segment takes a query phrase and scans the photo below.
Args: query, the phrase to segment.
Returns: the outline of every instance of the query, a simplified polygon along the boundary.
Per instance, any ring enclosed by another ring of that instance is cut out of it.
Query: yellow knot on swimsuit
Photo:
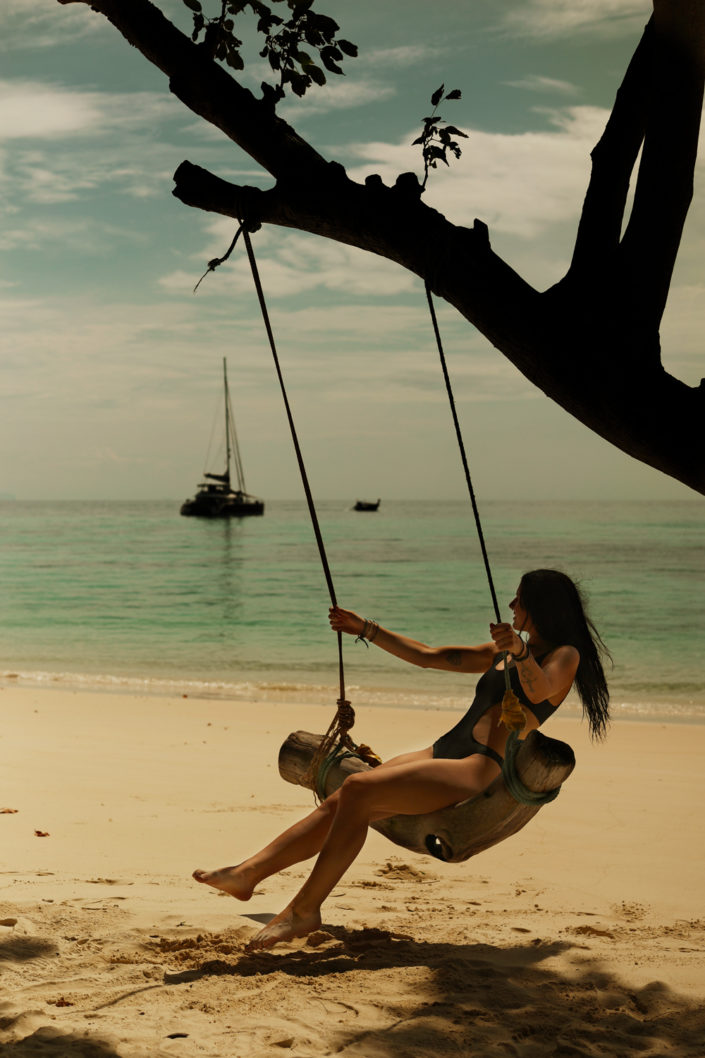
[[[525,712],[515,693],[511,689],[507,689],[502,700],[500,721],[509,731],[520,730],[525,726],[526,718]]]

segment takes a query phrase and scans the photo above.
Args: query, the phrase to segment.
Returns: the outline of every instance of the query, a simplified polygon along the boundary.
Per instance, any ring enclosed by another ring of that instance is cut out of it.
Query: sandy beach
[[[558,797],[517,836],[463,864],[448,865],[407,852],[372,832],[362,854],[325,905],[321,932],[269,952],[247,954],[244,944],[302,883],[303,866],[264,883],[247,905],[190,880],[191,869],[235,863],[312,806],[311,793],[281,781],[277,769],[278,747],[291,730],[324,731],[333,708],[7,687],[1,691],[0,1043],[7,1058],[144,1058],[357,1055],[373,1058],[438,1055],[702,1057],[705,1034],[705,826],[700,779],[705,751],[705,726],[616,721],[605,745],[591,745],[584,723],[554,718],[544,731],[573,745],[579,763]],[[357,736],[384,756],[426,744],[449,724],[443,711],[368,709],[358,703]]]

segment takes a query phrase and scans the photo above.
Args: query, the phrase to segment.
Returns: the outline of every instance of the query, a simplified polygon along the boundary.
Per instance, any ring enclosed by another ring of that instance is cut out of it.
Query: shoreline
[[[544,1054],[700,1058],[704,1028],[705,920],[702,915],[705,831],[700,795],[704,726],[615,721],[604,744],[591,744],[586,726],[571,717],[551,717],[544,732],[573,746],[578,764],[559,796],[516,835],[463,864],[447,864],[408,852],[372,831],[360,855],[325,903],[322,929],[313,937],[261,953],[247,954],[245,943],[300,887],[308,868],[299,864],[259,885],[246,905],[190,880],[191,870],[237,862],[313,807],[310,791],[282,782],[277,773],[278,748],[291,729],[320,730],[330,711],[317,705],[249,703],[248,709],[223,700],[17,687],[1,689],[3,789],[0,811],[0,944],[4,981],[0,1044],[39,1058],[51,1047],[63,1054],[99,1054],[105,1058],[220,1058],[236,1049],[240,1058],[259,1058],[285,1050],[295,1058],[321,1058],[334,1052],[376,1058],[504,1051],[526,1058]],[[377,708],[358,718],[361,733],[383,757],[428,743],[444,721],[437,710]]]
[[[240,681],[167,678],[125,674],[62,672],[0,668],[0,689],[20,688],[123,695],[142,695],[155,698],[178,697],[237,702],[259,702],[270,705],[292,703],[335,706],[339,688],[332,683],[297,681],[282,675],[265,681],[254,677]],[[435,692],[425,688],[410,689],[393,683],[378,685],[349,682],[347,692],[354,707],[446,711],[456,713],[467,708],[471,699],[469,693]],[[638,695],[639,701],[628,701],[626,692],[610,688],[613,719],[663,723],[705,725],[705,696],[699,703],[692,700],[680,701],[661,692]],[[582,716],[581,704],[573,690],[561,707],[561,717],[578,718]]]

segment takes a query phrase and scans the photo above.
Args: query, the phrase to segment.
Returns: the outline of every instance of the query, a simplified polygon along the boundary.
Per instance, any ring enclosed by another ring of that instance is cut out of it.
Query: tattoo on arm
[[[535,674],[527,663],[524,662],[519,664],[518,668],[520,677],[522,682],[530,693],[533,693],[536,678]]]
[[[454,649],[446,652],[445,655],[446,660],[452,665],[457,667],[460,666],[462,659],[462,651]]]

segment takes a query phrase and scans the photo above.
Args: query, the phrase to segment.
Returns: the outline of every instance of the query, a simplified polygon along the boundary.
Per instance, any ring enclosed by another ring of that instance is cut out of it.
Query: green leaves
[[[287,19],[273,13],[272,8],[261,0],[181,0],[193,14],[192,41],[200,43],[210,57],[224,63],[239,72],[246,65],[241,53],[243,42],[234,34],[234,19],[248,10],[257,18],[256,29],[265,39],[260,55],[267,60],[272,71],[278,75],[278,83],[273,86],[265,82],[262,86],[263,97],[274,104],[284,97],[287,86],[295,95],[302,96],[313,85],[326,85],[326,72],[341,76],[344,72],[340,64],[346,57],[357,57],[357,46],[346,40],[336,38],[340,28],[334,19],[313,11],[314,0],[273,0],[273,3],[286,3],[290,13]],[[203,9],[210,3],[218,11],[210,17]]]
[[[442,101],[456,100],[461,98],[461,91],[457,89],[446,92],[443,84],[431,95],[431,103],[434,109],[432,114],[422,119],[423,127],[421,133],[411,145],[421,145],[424,165],[424,178],[420,189],[425,189],[431,169],[435,169],[440,161],[449,166],[448,153],[452,154],[455,158],[459,158],[462,152],[457,142],[453,137],[467,138],[467,134],[454,126],[446,123],[436,111]]]

